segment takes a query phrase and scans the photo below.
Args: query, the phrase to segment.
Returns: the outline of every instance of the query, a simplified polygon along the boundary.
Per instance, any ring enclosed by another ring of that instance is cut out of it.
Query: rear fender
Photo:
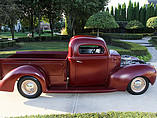
[[[27,76],[32,76],[39,80],[39,83],[40,81],[42,87],[42,91],[45,92],[47,89],[46,81],[45,79],[46,77],[44,73],[39,69],[35,67],[28,65],[23,65],[25,66],[21,66],[12,70],[8,73],[6,75],[0,82],[0,91],[5,91],[12,92],[14,89],[14,85],[17,80],[22,77]]]
[[[140,76],[145,77],[147,78],[152,85],[155,83],[156,77],[156,71],[154,67],[149,65],[144,64],[141,64],[137,65],[131,65],[120,68],[112,73],[109,78],[109,87],[116,88],[118,90],[122,90],[122,91],[126,90],[128,85],[130,81],[136,77]]]

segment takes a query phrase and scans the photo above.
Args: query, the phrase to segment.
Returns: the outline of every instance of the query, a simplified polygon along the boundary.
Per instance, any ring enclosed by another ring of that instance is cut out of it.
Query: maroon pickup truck
[[[109,51],[104,40],[100,37],[86,36],[74,36],[69,43],[68,52],[60,51],[37,51],[19,52],[6,58],[0,59],[0,78],[1,76],[0,85],[0,91],[4,91],[13,92],[14,88],[15,82],[18,81],[17,86],[19,93],[23,96],[29,98],[35,98],[39,96],[42,92],[47,93],[85,93],[104,92],[123,91],[127,90],[130,94],[138,95],[143,93],[149,88],[149,83],[154,84],[156,79],[156,71],[154,67],[150,65],[142,64],[137,64],[125,66],[121,67],[121,56],[115,51]]]

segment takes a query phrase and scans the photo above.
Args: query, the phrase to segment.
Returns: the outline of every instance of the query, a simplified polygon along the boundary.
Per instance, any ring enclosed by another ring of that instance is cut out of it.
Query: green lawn
[[[68,49],[68,42],[31,42],[27,43],[18,43],[16,44],[20,46],[21,47],[15,50],[7,51],[0,51],[0,58],[3,58],[12,54],[16,53],[16,51],[67,51]],[[112,46],[108,46],[109,49],[121,49],[118,47]]]
[[[0,38],[11,38],[12,36],[13,35],[9,32],[0,32]],[[14,37],[15,35],[15,38],[27,37],[27,35],[28,33],[15,32]],[[51,34],[49,33],[43,33],[45,34],[41,34],[41,36],[51,36]],[[39,34],[35,33],[35,37],[39,36],[37,35]]]

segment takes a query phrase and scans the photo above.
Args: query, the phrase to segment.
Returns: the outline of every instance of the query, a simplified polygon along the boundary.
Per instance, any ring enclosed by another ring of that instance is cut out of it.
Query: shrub
[[[44,33],[51,33],[51,30],[43,30]]]
[[[157,45],[157,36],[152,36],[151,40],[150,41],[152,44]]]
[[[147,27],[152,28],[156,28],[157,26],[157,17],[152,17],[148,19],[146,25]]]
[[[144,28],[144,25],[140,22],[136,20],[132,21],[131,21],[127,24],[125,28],[128,29],[139,29]]]
[[[4,48],[11,47],[15,46],[16,44],[14,40],[8,40],[2,39],[0,42],[0,48]]]

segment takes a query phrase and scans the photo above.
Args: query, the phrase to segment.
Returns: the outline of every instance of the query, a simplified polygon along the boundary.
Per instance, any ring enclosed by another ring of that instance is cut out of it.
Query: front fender
[[[144,64],[140,64],[138,65],[131,65],[120,68],[115,71],[110,75],[109,80],[109,87],[116,88],[118,90],[126,90],[129,83],[132,79],[138,76],[142,76],[148,78],[148,79],[152,85],[155,83],[156,77],[156,71],[154,67],[149,65]]]
[[[32,76],[38,79],[41,84],[43,92],[45,92],[47,89],[45,77],[46,79],[46,77],[42,71],[39,71],[41,70],[37,68],[30,65],[23,65],[25,66],[21,66],[16,68],[12,70],[8,73],[6,75],[0,82],[0,91],[4,91],[13,92],[14,88],[14,85],[17,80],[22,77],[27,76]]]

